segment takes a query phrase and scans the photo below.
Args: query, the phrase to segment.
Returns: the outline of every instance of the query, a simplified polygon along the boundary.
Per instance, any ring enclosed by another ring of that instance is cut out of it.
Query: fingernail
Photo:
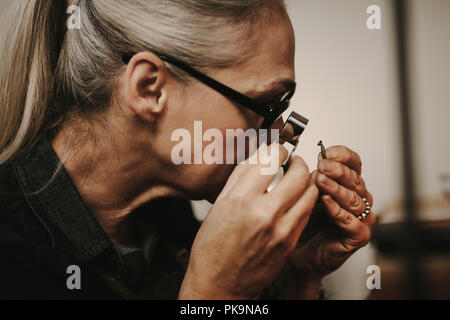
[[[348,225],[351,224],[352,220],[352,217],[350,215],[346,215],[344,219],[342,219],[344,223],[344,224]]]
[[[327,176],[323,174],[319,174],[318,177],[318,181],[320,184],[329,185],[329,182]]]
[[[324,171],[328,172],[332,171],[333,168],[332,167],[331,163],[327,161],[322,160],[322,161],[319,162],[319,167],[320,171]]]
[[[326,151],[327,158],[332,159],[334,159],[338,157],[338,156],[337,152],[333,149],[329,150]]]

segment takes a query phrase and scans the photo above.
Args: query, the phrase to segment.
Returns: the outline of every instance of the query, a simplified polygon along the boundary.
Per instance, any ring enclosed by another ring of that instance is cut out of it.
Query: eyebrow
[[[268,97],[273,94],[278,93],[282,94],[285,93],[295,87],[296,87],[296,82],[291,80],[292,79],[280,79],[282,80],[277,80],[267,85],[258,89],[252,90],[246,94],[254,99],[264,98]]]

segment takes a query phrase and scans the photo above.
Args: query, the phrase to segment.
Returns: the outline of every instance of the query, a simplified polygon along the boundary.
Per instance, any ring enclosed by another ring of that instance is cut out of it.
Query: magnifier
[[[270,192],[277,184],[281,179],[287,170],[288,166],[287,165],[290,159],[293,155],[297,149],[299,142],[301,136],[305,130],[309,122],[309,120],[296,112],[292,112],[286,121],[283,127],[280,132],[279,137],[280,141],[284,141],[287,148],[288,148],[289,154],[285,161],[279,170],[275,178],[272,182],[267,189],[267,192]]]

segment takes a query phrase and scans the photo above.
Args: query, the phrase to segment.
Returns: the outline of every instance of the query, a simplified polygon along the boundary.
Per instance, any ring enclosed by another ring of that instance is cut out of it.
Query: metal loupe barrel
[[[289,154],[287,158],[279,170],[276,176],[269,186],[265,191],[270,192],[276,186],[283,176],[287,168],[287,164],[292,156],[296,150],[298,145],[299,139],[306,128],[309,122],[310,121],[296,112],[292,112],[289,117],[286,121],[280,133],[279,138],[292,145],[293,147]]]
[[[306,128],[309,122],[308,119],[295,112],[292,112],[289,117],[286,121],[280,133],[280,138],[285,141],[295,146],[297,145],[300,137]]]

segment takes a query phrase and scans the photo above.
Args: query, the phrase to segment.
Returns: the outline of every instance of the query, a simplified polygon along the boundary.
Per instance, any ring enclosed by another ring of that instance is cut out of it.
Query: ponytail
[[[53,86],[54,76],[66,30],[65,22],[66,12],[66,1],[56,0],[16,0],[14,12],[7,21],[9,31],[5,38],[0,58],[4,66],[0,73],[0,164],[5,163],[23,148],[33,144],[51,122],[52,115],[50,111],[53,92]]]

